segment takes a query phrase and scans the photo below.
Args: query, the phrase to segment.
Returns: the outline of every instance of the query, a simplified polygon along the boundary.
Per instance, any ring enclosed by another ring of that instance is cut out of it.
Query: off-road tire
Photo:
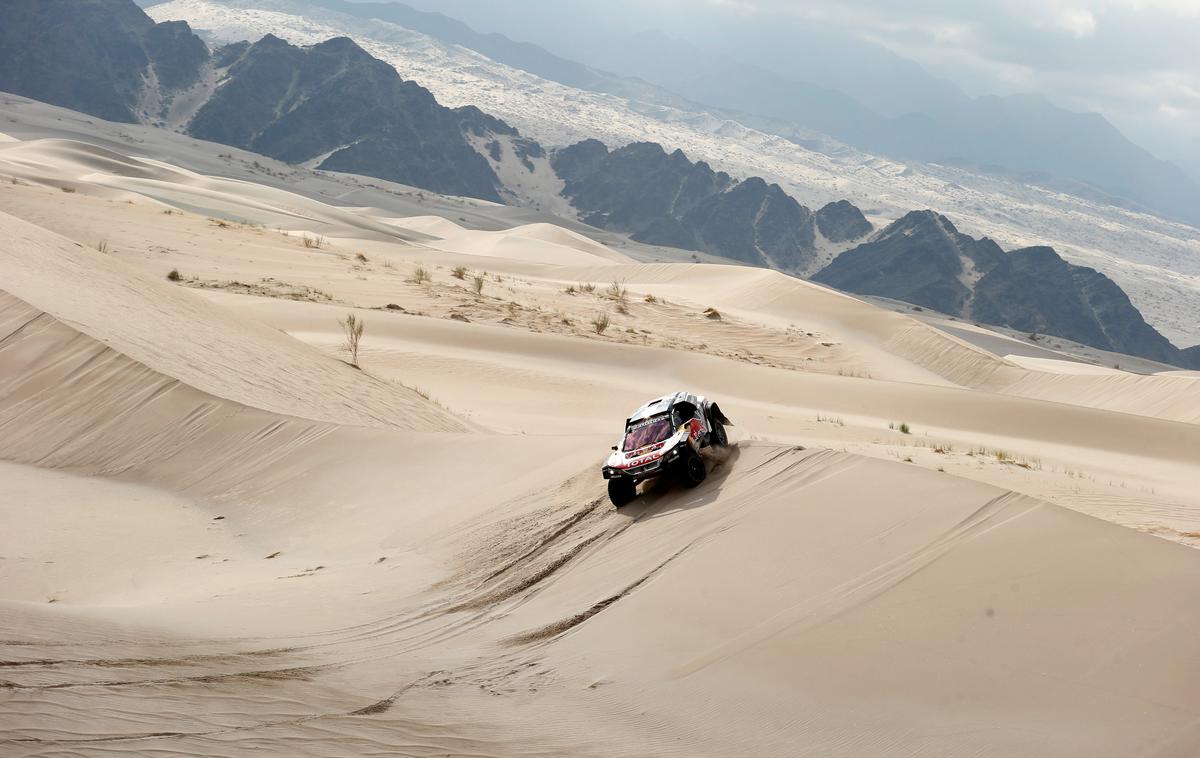
[[[719,447],[726,447],[728,444],[728,437],[724,426],[721,422],[715,421],[711,421],[711,429],[709,437],[709,442],[710,446]]]
[[[681,483],[686,487],[690,488],[695,487],[702,483],[706,477],[707,473],[704,461],[699,454],[689,449],[688,453],[682,458],[678,465],[677,475]]]
[[[610,500],[616,508],[620,508],[634,500],[636,496],[636,483],[630,479],[626,478],[616,478],[608,480],[608,493]]]

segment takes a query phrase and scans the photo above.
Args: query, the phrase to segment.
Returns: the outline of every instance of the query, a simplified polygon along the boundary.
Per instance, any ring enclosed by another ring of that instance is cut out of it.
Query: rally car
[[[636,497],[636,487],[639,482],[668,473],[676,475],[685,486],[695,487],[706,478],[706,467],[698,451],[707,446],[723,447],[729,444],[725,428],[732,425],[716,403],[704,397],[684,392],[677,392],[649,402],[635,411],[625,422],[625,432],[619,445],[612,446],[612,452],[602,469],[602,476],[607,480],[610,500],[617,508],[626,505]]]

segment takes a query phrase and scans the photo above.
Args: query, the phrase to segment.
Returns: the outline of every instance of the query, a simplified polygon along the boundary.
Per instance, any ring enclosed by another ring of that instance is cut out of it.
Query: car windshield
[[[623,446],[625,452],[635,450],[665,440],[671,435],[672,429],[669,417],[664,415],[646,420],[638,423],[626,434]]]

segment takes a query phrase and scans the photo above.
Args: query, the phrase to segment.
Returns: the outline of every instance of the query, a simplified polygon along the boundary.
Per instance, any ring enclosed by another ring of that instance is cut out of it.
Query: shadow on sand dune
[[[693,489],[688,489],[677,482],[674,477],[667,476],[661,477],[646,484],[643,491],[634,502],[620,510],[621,514],[629,516],[635,521],[661,517],[706,506],[714,502],[719,498],[722,486],[740,455],[739,443],[734,442],[725,448],[706,448],[702,453],[708,468],[708,475],[704,482]]]

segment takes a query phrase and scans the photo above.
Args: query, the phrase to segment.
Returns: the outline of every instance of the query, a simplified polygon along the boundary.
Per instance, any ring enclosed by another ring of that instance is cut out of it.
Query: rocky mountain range
[[[295,164],[315,160],[321,169],[365,174],[443,192],[499,201],[499,181],[487,163],[465,140],[458,113],[439,104],[427,90],[400,77],[394,68],[372,57],[348,38],[335,38],[303,49],[269,35],[252,44],[235,45],[216,51],[217,78],[221,82],[185,128],[193,136],[246,149]]]
[[[873,228],[859,209],[844,199],[811,211],[777,185],[756,177],[740,179],[647,141],[611,149],[594,138],[551,152],[502,121],[474,107],[446,108],[427,91],[343,36],[301,48],[271,35],[210,50],[183,21],[156,24],[129,0],[12,0],[0,5],[0,88],[116,121],[151,123],[298,164],[377,177],[435,191],[497,201],[524,202],[531,196],[522,185],[562,186],[561,196],[584,222],[651,244],[694,250],[803,275],[850,292],[887,296],[988,323],[1063,336],[1096,347],[1187,365],[1195,355],[1177,349],[1147,324],[1117,285],[1094,270],[1066,263],[1050,248],[1029,248],[1006,253],[993,242],[960,234],[947,219],[929,211],[911,213],[825,266],[830,255],[868,236]]]
[[[29,95],[53,104],[61,105],[112,121],[129,122],[144,120],[158,88],[179,89],[193,85],[210,52],[182,21],[157,24],[132,3],[115,0],[7,0],[0,5],[0,90]]]
[[[668,154],[658,143],[634,143],[611,151],[597,140],[587,140],[554,152],[551,165],[565,184],[563,192],[585,222],[598,227],[630,234],[635,241],[701,251],[732,259],[791,272],[807,272],[816,259],[817,228],[825,238],[841,243],[870,233],[872,226],[857,208],[846,201],[832,203],[815,212],[796,201],[779,187],[754,176],[740,182],[700,161],[692,162],[680,149]]]
[[[500,201],[500,182],[485,159],[468,143],[457,111],[441,106],[427,90],[401,78],[393,67],[369,55],[350,39],[336,38],[303,49],[268,34],[257,42],[229,45],[212,51],[184,22],[155,23],[130,0],[14,0],[0,4],[0,88],[115,121],[150,123],[175,127],[195,137],[239,147],[293,163],[311,162],[322,169],[360,173],[446,193]]]
[[[1146,322],[1124,292],[1112,280],[1093,269],[1068,263],[1050,247],[1036,246],[1006,252],[990,238],[975,239],[958,231],[947,218],[929,210],[910,212],[861,245],[845,252],[811,278],[847,292],[892,298],[983,323],[1009,327],[1031,333],[1052,334],[1098,348],[1186,366],[1191,360]]]

